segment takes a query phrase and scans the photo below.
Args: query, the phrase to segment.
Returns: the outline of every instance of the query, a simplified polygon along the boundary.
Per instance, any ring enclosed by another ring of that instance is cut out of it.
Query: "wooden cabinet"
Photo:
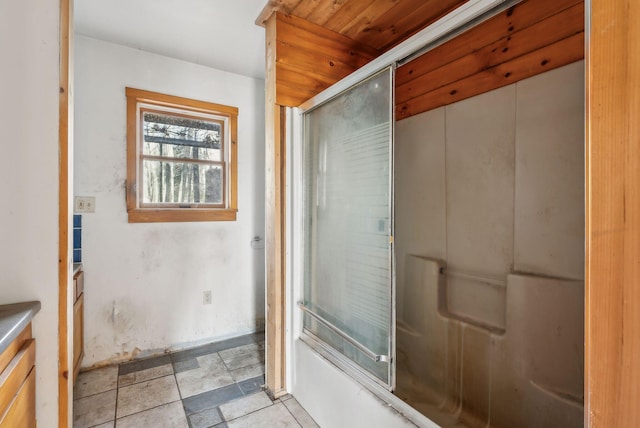
[[[32,336],[30,323],[19,335],[0,355],[0,428],[32,428],[36,427],[35,408],[35,341]]]
[[[80,271],[74,275],[74,293],[75,301],[73,309],[73,329],[74,333],[73,342],[73,382],[75,383],[84,354],[84,273]]]
[[[80,270],[74,274],[73,281],[74,289],[73,293],[74,298],[74,302],[77,300],[84,291],[84,272]]]

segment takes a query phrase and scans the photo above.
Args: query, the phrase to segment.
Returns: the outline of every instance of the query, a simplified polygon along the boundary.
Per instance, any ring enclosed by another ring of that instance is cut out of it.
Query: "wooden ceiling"
[[[396,116],[398,120],[490,91],[579,60],[584,57],[584,0],[525,0],[444,44],[398,68],[396,74]]]
[[[401,119],[486,92],[581,59],[584,55],[584,0],[525,0],[461,35],[398,68],[396,76],[396,118]],[[274,84],[275,104],[283,106],[297,106],[422,29],[453,9],[463,4],[467,0],[270,0],[257,21],[267,27],[267,84]]]
[[[345,36],[354,41],[379,51],[383,52],[398,44],[447,13],[469,0],[270,0],[257,21],[260,26],[275,11],[303,19],[311,23]]]

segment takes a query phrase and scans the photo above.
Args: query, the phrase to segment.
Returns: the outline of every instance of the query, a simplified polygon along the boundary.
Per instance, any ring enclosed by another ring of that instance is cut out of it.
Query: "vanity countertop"
[[[32,302],[14,303],[15,304],[0,305],[0,353],[4,351],[13,340],[15,340],[25,327],[29,324],[36,314],[40,311],[41,305],[40,301],[30,301]]]

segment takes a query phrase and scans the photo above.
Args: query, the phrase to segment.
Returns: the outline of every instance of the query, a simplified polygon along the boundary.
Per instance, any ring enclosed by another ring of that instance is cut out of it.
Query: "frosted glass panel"
[[[305,314],[304,322],[305,329],[348,357],[384,383],[390,384],[390,369],[388,361],[378,361],[372,355],[382,356],[382,360],[391,356],[391,254],[390,250],[391,220],[391,129],[392,123],[391,70],[387,69],[359,84],[323,105],[305,114],[304,183],[304,239],[305,243],[304,272],[304,306],[367,349],[356,346],[333,328]]]

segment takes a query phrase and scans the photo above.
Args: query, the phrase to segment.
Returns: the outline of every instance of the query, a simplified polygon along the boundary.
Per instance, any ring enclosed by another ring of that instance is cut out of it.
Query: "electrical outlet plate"
[[[209,290],[203,292],[203,304],[205,305],[212,304],[212,292]]]
[[[95,213],[95,197],[77,196],[74,200],[74,211],[77,213]]]

